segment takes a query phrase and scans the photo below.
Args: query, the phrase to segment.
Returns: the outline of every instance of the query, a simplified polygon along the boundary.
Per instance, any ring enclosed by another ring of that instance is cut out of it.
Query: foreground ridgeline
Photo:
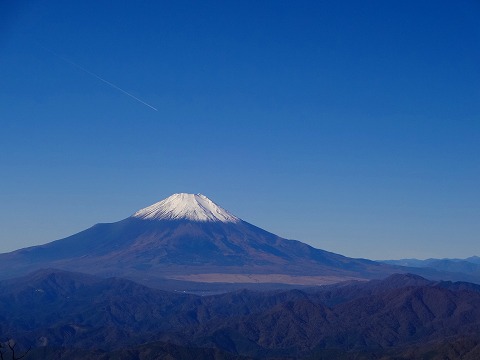
[[[149,288],[131,281],[117,278],[104,279],[89,275],[53,270],[42,270],[23,277],[0,282],[0,331],[2,335],[19,345],[19,349],[32,348],[25,358],[33,359],[274,359],[480,359],[480,286],[468,283],[434,282],[415,275],[393,275],[384,280],[357,281],[300,290],[282,290],[261,292],[244,290],[204,297],[191,294],[170,292]]]

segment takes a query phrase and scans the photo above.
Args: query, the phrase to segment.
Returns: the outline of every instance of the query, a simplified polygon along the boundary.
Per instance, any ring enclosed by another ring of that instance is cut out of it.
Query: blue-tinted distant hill
[[[403,266],[425,270],[432,269],[443,272],[455,273],[460,274],[464,274],[465,277],[474,278],[480,277],[480,258],[476,256],[473,256],[465,259],[450,259],[446,258],[442,259],[436,259],[432,258],[424,260],[412,259],[388,260],[383,260],[382,262],[387,264],[394,265]]]

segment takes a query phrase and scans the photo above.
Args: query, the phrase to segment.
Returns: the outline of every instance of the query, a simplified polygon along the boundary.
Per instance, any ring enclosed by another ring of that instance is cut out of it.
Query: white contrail
[[[93,76],[99,80],[103,82],[120,91],[126,95],[143,104],[156,111],[158,111],[158,109],[149,104],[133,95],[117,86],[114,84],[104,79],[98,75],[94,73],[74,62],[60,55],[40,44],[38,44],[42,47],[64,61]]]

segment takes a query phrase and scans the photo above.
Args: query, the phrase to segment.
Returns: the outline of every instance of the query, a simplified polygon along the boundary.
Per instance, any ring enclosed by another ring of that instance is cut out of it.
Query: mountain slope
[[[210,283],[212,288],[225,284],[238,284],[242,287],[265,283],[289,285],[315,285],[335,283],[340,281],[382,278],[392,273],[413,272],[433,279],[479,281],[480,274],[451,273],[430,268],[409,268],[362,259],[355,259],[314,248],[300,241],[284,239],[246,222],[232,214],[201,194],[174,194],[168,198],[138,211],[128,218],[114,223],[100,224],[66,238],[43,245],[31,247],[0,255],[0,279],[18,276],[43,268],[55,268],[103,276],[125,277],[152,286],[190,288],[193,283]]]
[[[362,259],[354,259],[314,248],[298,241],[284,239],[248,223],[233,215],[201,194],[174,194],[168,198],[136,212],[129,218],[110,224],[99,224],[72,236],[43,245],[31,247],[0,255],[0,277],[5,278],[16,276],[41,268],[51,267],[105,276],[121,276],[152,284],[166,279],[184,281],[247,283],[278,283],[316,285],[351,279],[363,279],[381,277],[400,270],[396,267]]]

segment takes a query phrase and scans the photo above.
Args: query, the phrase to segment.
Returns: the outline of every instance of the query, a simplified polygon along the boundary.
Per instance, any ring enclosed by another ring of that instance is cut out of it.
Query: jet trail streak
[[[101,77],[76,63],[60,55],[40,44],[39,45],[59,58],[75,67],[92,76],[112,87],[120,91],[126,95],[141,103],[150,108],[156,111],[158,111],[158,109],[149,104],[133,95]]]

